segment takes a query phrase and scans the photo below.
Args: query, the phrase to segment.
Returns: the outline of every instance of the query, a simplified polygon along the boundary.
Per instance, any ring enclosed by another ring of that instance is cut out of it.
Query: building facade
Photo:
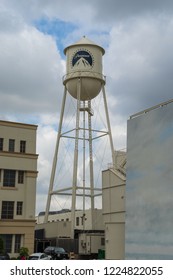
[[[102,172],[102,187],[103,193],[102,191],[103,213],[103,218],[105,225],[105,255],[106,259],[112,260],[119,259],[125,259],[125,199],[126,177],[126,153],[122,151],[116,151],[116,168],[110,168]]]
[[[36,243],[35,250],[39,252],[44,250],[48,245],[63,247],[66,251],[71,252],[75,252],[75,254],[82,256],[87,256],[97,254],[99,249],[104,249],[104,226],[102,213],[102,209],[96,209],[95,207],[94,211],[90,209],[85,209],[85,213],[81,210],[75,210],[75,223],[74,234],[75,238],[71,240],[71,211],[67,209],[64,209],[56,213],[50,212],[48,216],[48,222],[44,224],[44,218],[45,212],[41,212],[36,218],[36,227],[35,225],[36,237],[35,241]],[[94,223],[92,227],[92,219]]]
[[[29,249],[29,253],[33,253],[34,248],[35,211],[36,191],[37,167],[37,160],[38,156],[36,153],[36,136],[37,126],[28,124],[19,123],[4,121],[0,121],[0,237],[3,238],[5,250],[13,257],[17,256],[20,247],[26,247]]]
[[[103,230],[104,228],[102,213],[102,209],[99,209],[95,208],[92,214],[91,209],[86,209],[84,214],[83,210],[76,210],[75,213],[75,229],[78,230],[84,230],[82,231],[88,230],[92,230],[91,221],[92,220],[91,215],[93,214],[94,225],[93,226],[93,230]],[[49,224],[55,222],[70,222],[71,224],[71,210],[65,209],[56,213],[50,213],[48,217],[48,222]],[[44,211],[37,216],[36,217],[36,229],[41,227],[42,226],[47,224],[45,223],[44,222]],[[70,237],[70,232],[66,232],[67,235],[65,236]]]

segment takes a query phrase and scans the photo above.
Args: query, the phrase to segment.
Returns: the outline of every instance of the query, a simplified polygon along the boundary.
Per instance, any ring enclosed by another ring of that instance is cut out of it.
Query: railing
[[[68,73],[64,75],[62,79],[63,81],[63,83],[65,83],[70,79],[85,77],[88,78],[100,79],[101,80],[105,83],[106,83],[106,76],[105,76],[102,74],[98,72],[86,71],[82,70],[84,71],[77,71]]]

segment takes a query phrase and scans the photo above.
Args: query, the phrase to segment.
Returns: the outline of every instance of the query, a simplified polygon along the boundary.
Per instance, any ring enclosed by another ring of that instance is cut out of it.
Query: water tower
[[[51,201],[52,195],[64,195],[71,194],[71,237],[73,238],[75,226],[76,197],[82,194],[78,194],[78,190],[83,190],[83,209],[85,212],[85,195],[89,192],[87,195],[90,199],[91,213],[94,209],[95,192],[101,191],[101,189],[96,189],[94,185],[94,175],[93,152],[93,141],[99,137],[106,136],[109,138],[109,150],[111,151],[112,163],[115,166],[114,151],[110,124],[105,91],[105,78],[102,73],[102,57],[105,53],[104,49],[88,39],[84,36],[83,38],[74,44],[67,47],[63,50],[66,56],[66,74],[63,79],[64,93],[62,102],[60,118],[54,157],[53,162],[49,188],[45,216],[45,222],[47,222]],[[60,145],[61,140],[64,136],[70,139],[74,142],[73,165],[71,167],[73,171],[72,175],[71,186],[60,186],[55,189],[54,186],[55,173],[57,168]],[[92,121],[92,117],[94,113],[92,107],[92,102],[102,91],[106,122],[106,131],[95,130],[93,131],[101,134],[97,137],[93,137]],[[62,131],[66,101],[69,94],[75,101],[76,106],[75,113],[75,127],[69,131]],[[86,157],[89,158],[89,186],[86,186],[86,175],[85,171],[86,167]],[[83,172],[82,186],[78,186],[78,172],[79,166],[82,166]],[[82,142],[83,148],[82,162],[79,163],[79,146]],[[88,146],[88,157],[86,155],[86,143]],[[73,136],[69,133],[73,131],[74,132]],[[93,226],[94,221],[91,221]]]

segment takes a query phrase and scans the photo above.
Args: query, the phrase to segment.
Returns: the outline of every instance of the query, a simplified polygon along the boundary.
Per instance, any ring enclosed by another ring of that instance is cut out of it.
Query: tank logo
[[[82,50],[78,50],[80,51],[77,51],[74,55],[72,59],[72,67],[80,67],[89,68],[87,67],[91,68],[93,65],[93,59],[91,55],[88,51]]]

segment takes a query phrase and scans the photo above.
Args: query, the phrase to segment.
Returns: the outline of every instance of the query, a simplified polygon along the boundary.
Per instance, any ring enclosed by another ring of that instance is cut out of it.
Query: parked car
[[[31,260],[50,260],[51,258],[51,256],[44,253],[34,253],[30,255],[28,259]]]
[[[48,246],[44,251],[44,253],[46,253],[48,255],[52,256],[52,259],[56,260],[69,259],[68,253],[63,249],[65,248],[59,247]]]
[[[52,255],[54,253],[55,247],[56,246],[49,246],[45,248],[44,253],[46,253],[48,255]]]
[[[10,260],[10,257],[8,253],[0,253],[0,260]]]

